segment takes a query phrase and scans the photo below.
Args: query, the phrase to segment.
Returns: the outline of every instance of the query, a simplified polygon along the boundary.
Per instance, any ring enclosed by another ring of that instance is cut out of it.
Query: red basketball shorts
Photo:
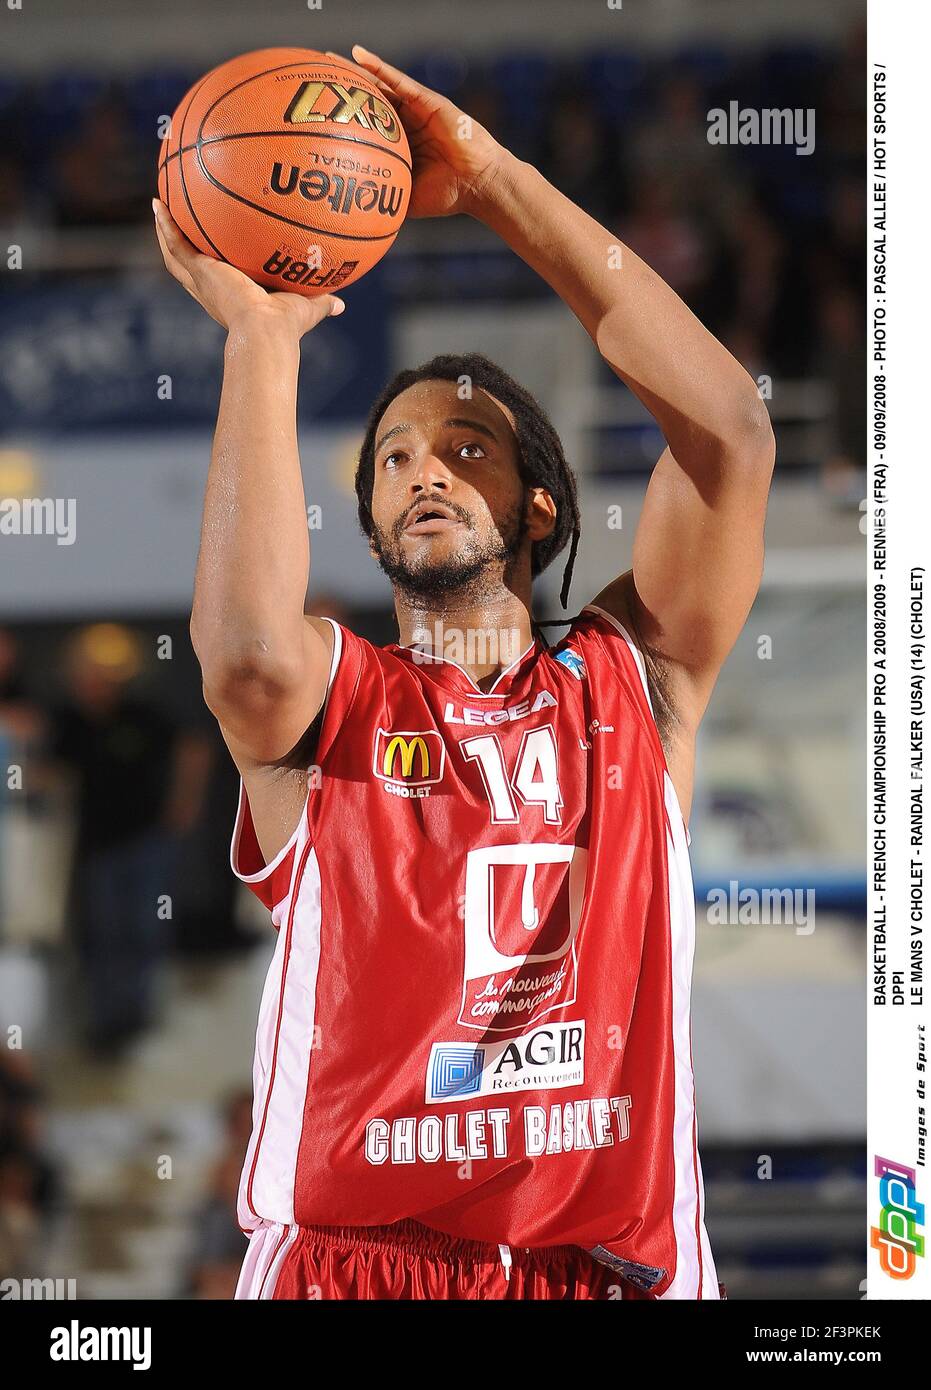
[[[265,1223],[252,1233],[236,1292],[236,1299],[355,1300],[609,1300],[650,1298],[576,1245],[528,1249],[461,1240],[429,1229],[413,1220],[380,1227],[303,1227]]]

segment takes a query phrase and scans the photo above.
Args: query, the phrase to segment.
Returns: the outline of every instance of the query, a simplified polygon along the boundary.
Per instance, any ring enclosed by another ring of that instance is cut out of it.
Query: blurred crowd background
[[[131,23],[130,7],[89,3],[83,21],[97,36],[67,46],[65,5],[51,4],[49,19],[23,14],[0,59],[0,233],[21,255],[4,274],[0,361],[0,498],[74,498],[72,538],[0,533],[0,1278],[76,1277],[79,1296],[229,1297],[245,1246],[234,1216],[237,1177],[249,1131],[251,1037],[272,942],[268,919],[228,871],[238,778],[204,705],[187,629],[200,503],[217,397],[221,336],[160,272],[150,224],[158,123],[205,68],[243,49],[287,43],[346,51],[356,37],[453,99],[656,267],[757,378],[772,414],[779,447],[764,586],[749,625],[722,678],[702,738],[692,836],[700,933],[695,984],[694,1052],[711,1234],[731,1297],[860,1297],[863,1274],[864,990],[863,540],[859,523],[865,486],[865,26],[859,3],[658,4],[662,24],[636,10],[585,12],[548,2],[523,38],[515,6],[473,0],[467,32],[453,8],[422,3],[332,5],[294,18],[285,4],[169,6],[170,15]],[[332,615],[378,643],[395,639],[387,585],[366,561],[352,507],[352,465],[368,403],[392,371],[441,351],[485,350],[547,403],[580,477],[584,529],[570,612],[627,565],[645,478],[662,447],[656,428],[544,285],[477,223],[410,223],[380,267],[347,295],[348,314],[306,344],[300,434],[308,498],[322,507],[308,610]],[[815,111],[815,148],[708,144],[708,111],[730,104]],[[809,895],[791,923],[706,922],[713,893],[733,883]],[[553,578],[541,582],[541,615],[556,616]]]

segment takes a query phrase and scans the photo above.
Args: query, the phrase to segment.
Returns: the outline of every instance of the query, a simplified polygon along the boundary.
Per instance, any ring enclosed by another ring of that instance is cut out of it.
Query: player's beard
[[[489,595],[507,580],[521,551],[527,528],[523,501],[498,520],[496,532],[484,539],[477,534],[468,513],[457,507],[450,508],[469,530],[458,533],[462,538],[457,553],[432,559],[426,546],[416,558],[408,557],[403,550],[402,532],[408,522],[409,513],[399,519],[389,534],[374,525],[371,541],[378,563],[393,585],[415,602],[429,606],[439,606],[453,594],[474,599]]]

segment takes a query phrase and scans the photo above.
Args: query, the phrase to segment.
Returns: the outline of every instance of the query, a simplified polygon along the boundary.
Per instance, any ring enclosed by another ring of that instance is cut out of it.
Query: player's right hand
[[[258,318],[301,336],[327,317],[343,313],[345,303],[336,296],[324,294],[311,298],[293,293],[266,291],[234,266],[198,252],[180,230],[161,201],[153,198],[157,237],[167,269],[182,286],[196,299],[212,318],[228,330],[245,326],[248,321]]]

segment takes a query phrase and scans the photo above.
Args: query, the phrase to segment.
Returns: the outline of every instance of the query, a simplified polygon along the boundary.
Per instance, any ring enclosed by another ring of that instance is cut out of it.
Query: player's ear
[[[526,515],[528,534],[533,541],[538,541],[550,535],[555,528],[557,512],[556,504],[549,492],[544,487],[534,487],[529,490]]]

